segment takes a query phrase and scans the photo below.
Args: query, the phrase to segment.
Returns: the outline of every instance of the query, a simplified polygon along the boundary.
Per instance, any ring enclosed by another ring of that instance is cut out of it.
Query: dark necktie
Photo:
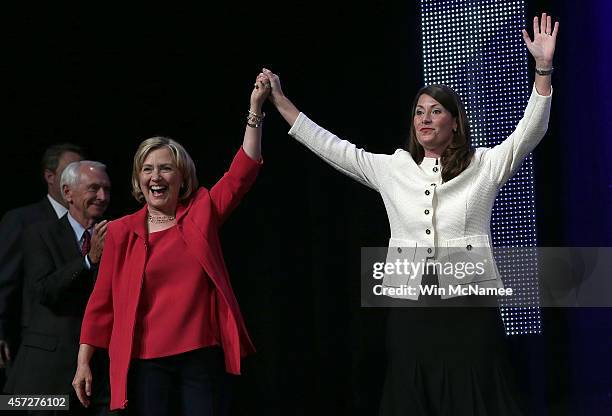
[[[85,256],[90,251],[91,245],[91,236],[88,230],[85,230],[82,237],[82,244],[81,251],[83,256]]]

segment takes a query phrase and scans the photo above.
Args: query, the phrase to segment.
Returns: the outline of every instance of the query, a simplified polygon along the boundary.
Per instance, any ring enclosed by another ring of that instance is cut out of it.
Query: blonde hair
[[[179,200],[184,201],[189,199],[198,188],[198,183],[195,165],[192,159],[183,146],[176,141],[168,137],[156,136],[147,139],[141,142],[134,156],[133,162],[132,179],[132,195],[140,202],[144,202],[144,196],[142,190],[140,189],[139,176],[146,158],[152,151],[164,148],[169,150],[174,163],[181,174],[184,181],[179,194]]]

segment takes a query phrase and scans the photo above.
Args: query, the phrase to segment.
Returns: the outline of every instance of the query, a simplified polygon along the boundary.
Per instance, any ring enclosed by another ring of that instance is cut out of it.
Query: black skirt
[[[498,308],[474,306],[483,304],[482,297],[467,296],[443,300],[430,296],[426,297],[420,296],[417,307],[394,307],[389,310],[387,333],[387,370],[380,411],[380,416],[438,416],[487,416],[524,415],[524,395],[519,388],[510,359],[506,337]],[[431,283],[435,276],[426,276],[423,281]],[[490,305],[492,298],[484,302]]]

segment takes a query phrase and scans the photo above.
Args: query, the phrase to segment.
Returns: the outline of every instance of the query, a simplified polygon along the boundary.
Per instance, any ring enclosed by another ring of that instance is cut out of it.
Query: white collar
[[[79,222],[75,220],[73,216],[68,212],[67,215],[68,220],[75,234],[76,239],[80,244],[84,231],[86,230]],[[87,230],[89,231],[91,235],[93,230],[93,225],[92,227]]]
[[[60,218],[64,216],[68,211],[69,210],[57,201],[49,194],[47,194],[47,197],[58,218]]]

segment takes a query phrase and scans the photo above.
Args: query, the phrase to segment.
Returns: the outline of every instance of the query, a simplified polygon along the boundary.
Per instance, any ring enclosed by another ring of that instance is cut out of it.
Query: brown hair
[[[139,175],[145,160],[152,151],[162,148],[167,148],[170,152],[172,158],[184,181],[179,196],[179,200],[184,201],[189,199],[197,189],[198,183],[195,165],[192,159],[183,146],[179,143],[171,138],[160,136],[154,136],[141,142],[134,156],[132,175],[132,195],[140,202],[144,202],[144,196],[139,183]]]
[[[70,143],[62,143],[49,146],[45,151],[42,157],[41,166],[43,174],[45,170],[49,170],[55,172],[59,166],[59,162],[62,156],[66,153],[71,152],[75,153],[79,155],[84,159],[86,156],[84,150],[80,146]]]
[[[443,182],[447,182],[457,176],[467,168],[471,161],[474,151],[471,145],[471,137],[468,119],[463,105],[459,96],[450,87],[443,85],[431,85],[423,87],[419,90],[413,102],[411,114],[414,117],[418,101],[421,95],[425,94],[431,97],[440,103],[457,121],[457,130],[454,131],[452,140],[441,156],[442,174],[442,178]],[[424,157],[425,152],[423,147],[417,140],[414,122],[411,125],[407,149],[416,163],[420,164]]]

